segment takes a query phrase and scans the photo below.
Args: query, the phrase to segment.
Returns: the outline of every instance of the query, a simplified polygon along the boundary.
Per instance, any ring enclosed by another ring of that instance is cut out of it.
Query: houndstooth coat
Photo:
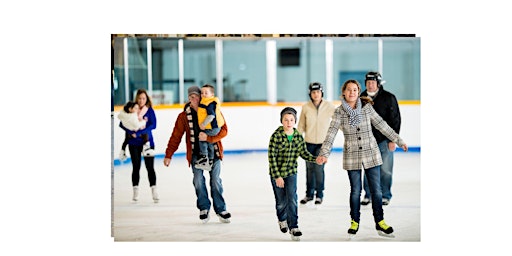
[[[342,130],[344,135],[343,158],[343,169],[348,170],[357,170],[371,168],[382,164],[382,160],[378,145],[372,133],[372,125],[392,141],[402,147],[405,143],[399,136],[377,113],[369,103],[363,104],[361,111],[361,122],[356,126],[352,127],[349,123],[349,116],[342,106],[337,107],[332,118],[326,137],[319,152],[319,156],[327,157],[330,155],[334,140],[339,129]]]

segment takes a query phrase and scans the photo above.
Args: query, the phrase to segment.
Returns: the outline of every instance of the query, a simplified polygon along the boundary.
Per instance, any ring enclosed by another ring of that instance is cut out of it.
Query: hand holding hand
[[[396,149],[396,144],[393,142],[389,142],[388,145],[388,149],[392,152],[394,152]]]
[[[327,158],[323,156],[318,156],[316,159],[316,163],[319,165],[321,165],[327,162]]]

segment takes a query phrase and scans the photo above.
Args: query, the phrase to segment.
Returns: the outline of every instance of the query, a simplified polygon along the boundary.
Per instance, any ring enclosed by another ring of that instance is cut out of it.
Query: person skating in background
[[[361,88],[359,83],[355,80],[350,79],[345,82],[341,89],[341,104],[335,111],[328,129],[327,135],[321,147],[319,155],[316,160],[317,164],[322,164],[326,163],[331,151],[338,130],[342,130],[344,136],[343,157],[343,169],[347,171],[350,183],[350,210],[351,224],[348,230],[349,237],[354,236],[358,232],[360,224],[360,217],[362,181],[361,177],[362,169],[364,169],[364,174],[367,178],[372,196],[372,206],[374,222],[379,235],[393,237],[393,228],[384,222],[384,214],[382,206],[382,194],[380,186],[380,168],[382,161],[378,147],[372,132],[372,126],[379,130],[392,141],[396,143],[406,151],[409,149],[406,144],[399,136],[377,113],[373,108],[371,104],[371,99],[366,97],[360,97]]]
[[[183,135],[185,135],[187,161],[193,172],[193,183],[197,197],[196,206],[199,210],[199,218],[203,223],[207,223],[210,217],[210,210],[212,203],[209,198],[204,175],[204,170],[195,167],[194,163],[200,156],[199,141],[207,141],[213,144],[215,151],[212,169],[209,173],[210,177],[210,194],[213,201],[213,208],[222,223],[230,223],[231,214],[226,209],[226,204],[223,195],[223,188],[222,181],[220,177],[221,169],[221,161],[223,158],[223,146],[221,141],[228,133],[227,125],[225,122],[216,136],[207,136],[204,132],[200,132],[197,116],[198,107],[200,100],[201,91],[198,86],[193,86],[188,89],[188,98],[189,102],[185,105],[184,110],[180,113],[176,119],[173,130],[168,142],[163,162],[165,166],[169,166],[173,155],[179,147]]]
[[[281,232],[285,233],[289,230],[293,240],[299,240],[302,233],[299,228],[298,223],[298,200],[296,191],[297,189],[297,168],[298,164],[297,160],[299,156],[307,161],[315,162],[315,157],[307,151],[305,142],[302,136],[294,127],[296,120],[296,109],[289,107],[285,107],[281,112],[280,117],[281,125],[271,135],[268,148],[268,157],[270,181],[273,189],[275,200],[275,208],[279,227]]]
[[[303,105],[297,127],[299,133],[303,134],[306,145],[308,151],[315,156],[318,156],[318,153],[325,138],[330,121],[336,107],[330,102],[323,100],[323,86],[318,82],[313,82],[308,85],[310,101],[309,101]],[[306,189],[305,196],[299,203],[304,204],[315,199],[315,204],[321,204],[323,201],[325,185],[325,180],[324,165],[319,165],[314,162],[310,162],[306,161]]]
[[[118,118],[124,127],[132,131],[137,131],[145,128],[147,120],[138,114],[140,111],[139,105],[133,101],[128,101],[118,115]],[[127,159],[126,148],[130,139],[133,135],[133,133],[126,132],[125,135],[126,135],[122,145],[119,157],[120,161],[123,162]],[[150,148],[149,138],[148,134],[142,134],[140,135],[144,142],[143,147],[143,156],[154,156],[154,150]]]
[[[220,106],[220,100],[214,94],[214,85],[206,84],[201,87],[201,100],[197,110],[199,128],[209,136],[216,136],[224,124],[224,119],[221,113]],[[210,171],[213,163],[214,151],[213,145],[207,141],[199,141],[200,152],[200,156],[195,163],[196,168]]]
[[[135,100],[139,106],[140,110],[139,114],[146,122],[146,127],[137,131],[132,131],[128,129],[120,122],[119,126],[126,132],[133,136],[128,141],[128,146],[131,157],[132,167],[133,167],[132,171],[133,201],[138,201],[139,193],[140,170],[141,166],[142,158],[141,156],[143,152],[145,142],[141,136],[143,134],[147,134],[150,144],[150,148],[154,150],[155,145],[153,139],[152,130],[156,129],[157,121],[150,97],[148,96],[147,91],[143,89],[139,89],[136,93]],[[154,167],[154,155],[143,155],[145,164],[148,174],[148,178],[152,193],[152,197],[155,203],[158,203],[159,199],[156,187],[156,175]]]
[[[373,102],[373,107],[375,110],[398,135],[400,131],[401,121],[401,116],[398,103],[395,95],[384,89],[383,84],[386,82],[382,80],[381,73],[370,71],[365,76],[365,80],[366,90],[361,93],[361,96],[369,96]],[[378,144],[382,159],[380,180],[382,192],[382,205],[388,205],[392,197],[391,187],[392,187],[393,164],[394,158],[394,152],[396,149],[396,144],[390,140],[378,130],[373,127],[372,132]],[[371,202],[371,193],[369,187],[367,178],[364,176],[363,183],[365,194],[361,204],[366,205]]]

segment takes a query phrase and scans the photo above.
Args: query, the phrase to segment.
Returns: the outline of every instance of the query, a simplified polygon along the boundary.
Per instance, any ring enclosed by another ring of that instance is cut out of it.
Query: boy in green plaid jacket
[[[298,227],[298,211],[297,184],[297,160],[299,156],[305,160],[315,163],[316,158],[308,151],[303,137],[294,126],[296,122],[296,110],[290,107],[286,107],[281,112],[281,123],[283,124],[276,129],[270,138],[268,150],[269,172],[271,182],[276,202],[275,208],[279,226],[281,232],[285,233],[289,230],[293,240],[298,240],[302,234]]]

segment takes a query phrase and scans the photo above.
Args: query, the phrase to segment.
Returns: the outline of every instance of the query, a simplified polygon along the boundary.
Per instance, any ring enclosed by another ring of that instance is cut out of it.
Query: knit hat
[[[197,86],[192,86],[188,88],[188,96],[190,96],[192,94],[196,94],[200,96],[201,95],[201,91],[199,87]]]
[[[294,108],[290,107],[285,107],[281,112],[281,117],[280,121],[282,122],[283,116],[286,114],[291,114],[293,115],[295,120],[297,120],[296,116],[297,112]]]

